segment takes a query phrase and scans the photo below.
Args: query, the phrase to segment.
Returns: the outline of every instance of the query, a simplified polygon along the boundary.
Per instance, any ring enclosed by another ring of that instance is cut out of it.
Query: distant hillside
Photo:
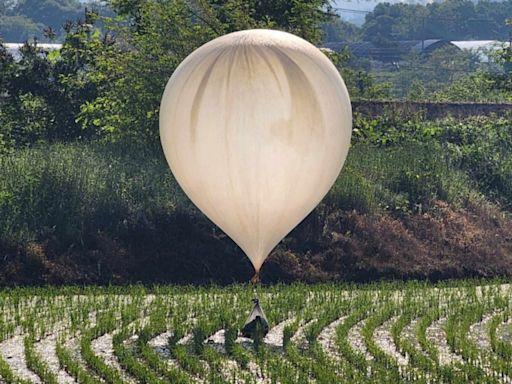
[[[342,18],[329,23],[324,29],[327,36],[325,41],[370,41],[382,46],[394,41],[435,39],[450,40],[496,40],[505,41],[509,39],[510,27],[505,21],[512,15],[512,0],[499,1],[446,0],[441,2],[421,1],[404,2],[396,0],[385,2],[368,1],[362,2],[355,2],[348,0],[337,0],[333,3],[334,11]]]
[[[367,0],[363,1],[343,0],[333,0],[332,5],[335,9],[337,14],[340,16],[342,20],[350,22],[359,26],[363,25],[365,21],[365,15],[373,11],[377,5],[385,3],[390,4],[401,4],[414,6],[415,5],[419,5],[426,6],[427,4],[440,3],[444,1],[426,0],[389,0],[385,1],[379,0]],[[501,1],[499,0],[495,2],[505,3],[510,1]],[[475,5],[479,1],[472,1]]]
[[[12,1],[4,0],[0,0],[0,39],[5,42],[14,43],[20,43],[35,38],[39,41],[48,42],[52,40],[45,36],[44,30],[50,28],[54,33],[53,41],[62,41],[64,35],[63,24],[67,21],[75,21],[84,17],[84,10],[86,6],[90,8],[93,7],[99,10],[101,14],[110,14],[109,9],[99,0],[17,0]]]

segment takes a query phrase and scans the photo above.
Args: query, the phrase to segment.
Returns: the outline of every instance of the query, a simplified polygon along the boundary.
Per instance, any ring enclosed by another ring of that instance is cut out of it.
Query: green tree
[[[387,75],[392,83],[395,96],[402,97],[412,97],[417,100],[430,98],[432,94],[444,89],[457,80],[477,71],[479,64],[476,55],[466,51],[462,51],[451,45],[447,45],[436,49],[428,54],[419,54],[414,52],[406,56],[402,62],[398,63],[396,71],[390,71]]]
[[[322,28],[324,35],[324,42],[343,41],[357,41],[361,39],[361,31],[359,27],[354,24],[347,22],[343,20],[339,17],[335,17],[332,21],[323,23]]]
[[[364,39],[370,41],[436,39],[454,40],[477,39],[508,39],[508,31],[505,25],[505,18],[512,14],[512,1],[508,0],[501,2],[484,0],[476,3],[470,0],[446,0],[441,2],[433,2],[426,5],[396,3],[398,4],[380,3],[365,18],[365,22],[362,27]]]
[[[5,42],[13,43],[26,41],[40,35],[42,29],[42,25],[39,25],[32,20],[24,16],[0,16],[0,38]]]
[[[74,21],[82,16],[83,8],[81,4],[76,0],[20,0],[14,8],[14,12],[33,20],[38,23],[57,29],[61,28],[65,21],[69,20]]]
[[[382,42],[398,40],[415,39],[419,39],[419,25],[421,25],[421,19],[425,16],[426,12],[425,8],[419,5],[397,4],[381,3],[376,6],[374,10],[365,17],[365,22],[362,27],[363,31],[363,39],[367,41]],[[420,23],[418,26],[418,20]]]
[[[0,133],[7,144],[19,146],[36,142],[41,140],[50,142],[74,140],[88,134],[92,136],[95,132],[83,132],[81,125],[75,121],[83,103],[96,97],[96,86],[92,78],[97,75],[95,68],[96,59],[102,51],[112,43],[111,39],[93,26],[97,15],[89,12],[83,21],[67,24],[67,37],[60,51],[47,52],[39,48],[37,42],[26,43],[21,50],[21,59],[16,63],[4,48],[0,56],[0,90],[2,107],[0,113]]]
[[[441,87],[432,94],[430,98],[437,101],[452,101],[459,102],[463,101],[476,102],[512,102],[512,93],[505,90],[496,88],[496,85],[488,71],[480,70],[475,73],[460,77],[450,84]]]
[[[340,53],[330,52],[326,52],[331,61],[333,62],[340,72],[348,89],[351,98],[360,99],[385,99],[389,98],[389,92],[390,84],[386,82],[377,82],[374,75],[364,68],[365,63],[362,63],[350,53],[348,49],[346,49]]]
[[[158,113],[161,96],[167,80],[181,61],[196,48],[213,38],[236,30],[254,28],[272,28],[285,30],[299,35],[314,43],[319,43],[322,37],[321,24],[331,17],[327,0],[302,1],[290,1],[196,0],[192,1],[178,0],[111,0],[111,6],[124,18],[110,21],[109,25],[118,36],[117,43],[109,47],[96,60],[98,73],[95,79],[99,94],[95,99],[83,105],[79,119],[86,130],[97,131],[114,138],[123,136],[141,140],[158,140]]]

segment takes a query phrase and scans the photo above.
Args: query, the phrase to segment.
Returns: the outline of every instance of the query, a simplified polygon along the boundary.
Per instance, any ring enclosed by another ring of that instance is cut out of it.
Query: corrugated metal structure
[[[499,41],[495,40],[472,40],[470,41],[452,41],[452,45],[453,44],[462,50],[469,51],[477,54],[481,62],[489,62],[492,53],[509,46],[509,43]]]
[[[18,61],[21,59],[21,51],[20,53],[21,48],[26,44],[22,43],[5,43],[3,44],[6,49],[7,49],[8,53],[12,55],[15,60]],[[47,52],[56,50],[60,50],[62,48],[62,44],[53,44],[41,43],[37,43],[37,48],[41,50],[43,52]]]
[[[462,51],[470,51],[477,54],[481,62],[490,62],[490,53],[509,46],[509,43],[495,40],[482,40],[452,41],[436,39],[427,39],[425,40],[411,40],[391,42],[384,45],[379,45],[369,41],[357,42],[327,42],[322,47],[323,49],[340,52],[347,48],[355,56],[369,59],[385,63],[399,62],[405,58],[408,54],[413,53],[424,55],[428,55],[437,49],[442,47],[451,46]]]

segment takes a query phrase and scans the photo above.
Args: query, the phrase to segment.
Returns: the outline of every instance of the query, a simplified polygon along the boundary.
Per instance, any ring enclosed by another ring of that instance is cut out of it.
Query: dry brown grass
[[[450,278],[512,276],[512,220],[492,205],[469,205],[464,209],[457,210],[442,201],[436,201],[434,207],[428,213],[395,217],[390,215],[339,210],[322,205],[304,220],[271,255],[264,266],[262,276],[264,282],[282,281],[287,282],[298,280],[312,282],[340,280],[365,281],[382,278],[415,279],[429,279],[434,280]],[[251,275],[251,266],[240,250],[227,238],[211,231],[211,224],[205,221],[198,222],[184,216],[160,221],[157,228],[139,228],[124,239],[113,239],[99,232],[90,249],[77,248],[62,250],[56,242],[48,241],[44,244],[31,243],[23,249],[10,249],[0,267],[0,282],[4,285],[23,284],[124,283],[141,281],[147,283],[205,283],[214,282],[222,284],[247,281]]]

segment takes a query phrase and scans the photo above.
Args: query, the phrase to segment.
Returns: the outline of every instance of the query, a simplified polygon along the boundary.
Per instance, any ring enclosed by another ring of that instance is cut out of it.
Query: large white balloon
[[[169,80],[162,98],[160,114],[160,134],[165,156],[177,181],[196,206],[237,243],[246,252],[257,273],[272,249],[290,231],[320,202],[337,178],[347,154],[351,136],[351,107],[348,92],[337,70],[321,51],[303,39],[288,33],[269,30],[247,30],[222,36],[198,48],[181,63]]]

